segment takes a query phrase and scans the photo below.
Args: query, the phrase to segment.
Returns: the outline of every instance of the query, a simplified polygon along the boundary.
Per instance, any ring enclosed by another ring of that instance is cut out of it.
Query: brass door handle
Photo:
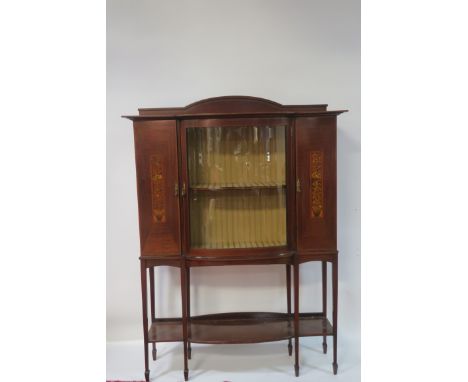
[[[301,191],[301,184],[299,178],[297,178],[296,183],[296,190],[299,194]]]

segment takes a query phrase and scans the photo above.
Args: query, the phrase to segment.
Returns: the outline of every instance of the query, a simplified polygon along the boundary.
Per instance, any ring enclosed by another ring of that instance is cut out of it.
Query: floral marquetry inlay
[[[150,161],[151,182],[152,192],[152,213],[153,221],[157,223],[162,223],[166,222],[166,214],[164,202],[165,200],[165,195],[163,167],[161,157],[157,155],[152,155]]]
[[[324,209],[323,176],[323,151],[310,151],[310,194],[311,216],[314,218],[323,218],[324,214]]]

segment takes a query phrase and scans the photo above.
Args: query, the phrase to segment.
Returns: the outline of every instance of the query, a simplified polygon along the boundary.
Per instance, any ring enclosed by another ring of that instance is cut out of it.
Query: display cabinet
[[[323,336],[323,352],[327,354],[327,336],[333,336],[333,372],[337,374],[337,320],[338,264],[336,217],[336,117],[346,110],[328,111],[326,105],[300,105],[284,106],[265,99],[242,96],[229,96],[202,100],[182,108],[141,108],[138,115],[124,117],[133,120],[137,181],[140,237],[140,257],[146,380],[149,381],[149,344],[152,344],[152,359],[157,359],[156,343],[182,341],[184,346],[184,378],[188,380],[188,361],[191,357],[191,343],[223,344],[234,343],[252,343],[287,340],[289,356],[294,352],[295,375],[299,376],[299,337]],[[283,264],[285,268],[285,312],[235,312],[197,316],[190,315],[190,269],[194,267],[220,265],[239,265],[252,266],[260,264]],[[180,288],[182,299],[182,317],[160,318],[155,317],[155,288],[154,269],[158,266],[180,267]],[[301,312],[299,308],[299,264],[316,260],[322,265],[322,310],[318,312]],[[333,307],[331,324],[327,316],[327,263],[331,263]],[[150,309],[148,321],[148,280],[149,278]]]

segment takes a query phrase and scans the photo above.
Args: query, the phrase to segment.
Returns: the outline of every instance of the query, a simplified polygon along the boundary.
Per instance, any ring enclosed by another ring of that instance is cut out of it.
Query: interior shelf
[[[192,317],[189,321],[189,340],[194,343],[205,343],[209,344],[226,343],[235,344],[268,342],[282,340],[294,337],[294,319],[292,314],[282,313],[272,313],[251,312],[247,313],[230,313],[214,314]],[[153,322],[149,331],[149,342],[172,342],[183,341],[182,318],[170,318],[168,319],[157,319]],[[322,313],[300,313],[299,332],[299,337],[333,335],[333,329],[327,318],[322,316]]]
[[[281,188],[285,188],[287,184],[278,182],[252,182],[248,183],[228,183],[216,184],[210,183],[198,184],[194,184],[190,186],[190,190],[203,191],[211,191],[228,190],[232,190],[241,189],[239,190],[248,189],[257,189],[274,188],[272,189]]]
[[[237,241],[232,243],[228,242],[214,243],[205,243],[202,245],[196,243],[191,245],[191,249],[228,249],[237,248],[242,249],[242,248],[246,249],[261,248],[269,248],[286,247],[286,241],[276,240],[264,241],[253,242],[249,242]]]

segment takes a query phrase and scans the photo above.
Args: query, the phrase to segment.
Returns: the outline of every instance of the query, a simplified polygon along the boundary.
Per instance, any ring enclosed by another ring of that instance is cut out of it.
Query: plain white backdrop
[[[466,225],[468,184],[466,180],[467,138],[465,119],[468,57],[466,50],[466,1],[450,0],[444,2],[363,0],[362,17],[363,183],[362,331],[363,381],[454,381],[466,379],[467,306],[464,302],[467,288]],[[3,109],[0,166],[4,183],[1,189],[0,210],[1,239],[0,296],[3,307],[0,348],[5,360],[2,364],[2,379],[9,380],[24,378],[53,381],[102,381],[106,378],[105,233],[105,152],[106,56],[105,3],[93,0],[74,2],[48,0],[11,2],[2,6],[0,32],[3,53],[0,94]],[[135,352],[118,354],[121,359],[141,369],[141,356]],[[256,368],[270,364],[272,358],[261,359],[256,354],[252,363]],[[349,358],[342,353],[339,367]],[[307,375],[314,380],[319,374],[312,371]],[[347,1],[336,8],[336,17]],[[177,20],[174,30],[186,21]],[[292,28],[289,21],[284,29]]]
[[[166,107],[183,106],[207,97],[230,95],[246,95],[262,97],[284,104],[329,103],[329,109],[349,109],[349,112],[338,117],[338,244],[340,252],[339,301],[339,337],[356,355],[360,352],[360,1],[242,1],[230,2],[208,1],[108,1],[107,8],[107,340],[114,341],[142,339],[137,204],[132,123],[120,115],[137,113],[137,107]],[[200,268],[192,270],[192,314],[238,311],[286,311],[284,266],[257,266],[253,267],[234,267]],[[156,313],[160,318],[181,315],[179,270],[159,267],[156,271]],[[310,264],[301,267],[301,311],[321,311],[320,264]]]

